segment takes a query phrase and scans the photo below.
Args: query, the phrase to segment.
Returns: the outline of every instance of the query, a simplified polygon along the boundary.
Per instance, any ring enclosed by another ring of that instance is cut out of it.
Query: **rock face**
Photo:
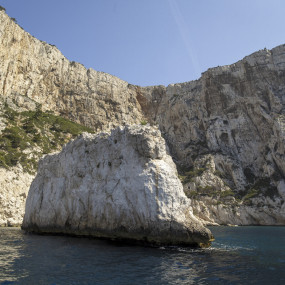
[[[118,78],[102,72],[98,72],[92,69],[87,69],[81,64],[67,60],[57,48],[33,37],[12,21],[4,11],[0,11],[0,94],[11,106],[19,108],[21,110],[30,110],[36,107],[34,101],[42,105],[43,111],[52,110],[58,114],[99,131],[104,130],[127,123],[140,123],[142,116],[141,110],[136,98],[136,93],[130,88],[128,83]]]
[[[165,142],[157,129],[147,126],[138,126],[134,125],[115,129],[111,133],[100,133],[96,135],[85,134],[65,146],[61,153],[47,156],[40,161],[38,173],[31,186],[27,200],[23,229],[34,232],[61,233],[84,235],[117,239],[128,239],[157,244],[178,244],[207,246],[211,237],[210,231],[203,227],[201,223],[195,218],[191,211],[190,201],[185,196],[182,185],[176,173],[176,168],[171,158],[166,152]]]
[[[7,170],[3,168],[0,168],[0,183],[1,187],[0,198],[0,226],[20,226],[22,223],[24,212],[26,198],[28,194],[29,187],[34,177],[34,176],[27,173],[23,172],[22,168],[18,167],[14,167],[13,169]]]
[[[199,80],[185,83],[169,85],[168,87],[158,86],[137,89],[140,93],[139,100],[143,110],[149,121],[159,125],[160,129],[170,148],[174,161],[186,172],[192,168],[194,172],[196,161],[207,155],[211,155],[216,173],[212,172],[212,178],[207,182],[205,176],[200,182],[196,180],[196,186],[213,188],[213,175],[221,179],[233,190],[235,198],[243,200],[249,193],[260,201],[256,203],[252,200],[254,211],[259,213],[253,219],[248,207],[243,219],[233,219],[234,214],[224,215],[226,223],[251,224],[251,222],[265,224],[275,224],[284,223],[284,181],[285,173],[284,140],[285,96],[285,44],[270,50],[261,50],[232,65],[214,68],[205,72]],[[203,202],[208,209],[211,220],[220,222],[221,220],[212,209],[216,203],[209,194],[206,202],[203,197]],[[239,207],[239,201],[231,205]],[[262,218],[264,207],[267,209]],[[224,190],[221,185],[220,192]]]
[[[177,163],[183,166],[194,165],[196,158],[206,154],[212,154],[216,168],[227,176],[229,185],[233,188],[239,190],[244,190],[249,184],[253,185],[259,178],[270,177],[276,187],[284,178],[285,169],[284,156],[284,126],[283,119],[285,112],[285,46],[280,46],[270,51],[263,50],[249,56],[235,64],[211,69],[204,73],[200,80],[184,83],[171,85],[167,87],[157,86],[140,89],[143,109],[150,120],[159,125],[162,132]]]

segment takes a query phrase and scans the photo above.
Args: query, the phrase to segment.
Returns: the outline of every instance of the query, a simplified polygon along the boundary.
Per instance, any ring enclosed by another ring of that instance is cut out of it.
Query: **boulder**
[[[176,167],[171,158],[167,153],[167,148],[159,130],[153,127],[134,125],[116,128],[109,133],[90,134],[85,133],[75,140],[70,142],[58,153],[45,156],[40,162],[37,175],[31,185],[27,199],[24,219],[22,227],[25,231],[40,233],[57,233],[132,241],[158,245],[171,245],[178,244],[204,247],[209,246],[212,235],[193,214],[189,199],[185,196],[182,185],[177,175]]]

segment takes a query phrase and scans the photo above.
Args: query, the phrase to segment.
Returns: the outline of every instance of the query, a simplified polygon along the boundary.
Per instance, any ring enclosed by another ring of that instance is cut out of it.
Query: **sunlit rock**
[[[177,176],[175,164],[167,153],[165,142],[157,129],[149,126],[135,126],[119,127],[109,133],[101,133],[94,135],[86,133],[74,141],[67,144],[60,153],[46,156],[40,161],[38,173],[31,186],[27,200],[23,228],[28,231],[44,233],[61,233],[92,236],[116,239],[127,239],[154,244],[176,244],[208,246],[212,234],[197,219],[193,214],[190,202],[184,194],[182,185]]]

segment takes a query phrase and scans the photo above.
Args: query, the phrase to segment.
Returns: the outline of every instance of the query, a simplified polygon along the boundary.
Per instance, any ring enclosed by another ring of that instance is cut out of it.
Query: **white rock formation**
[[[102,133],[95,135],[85,133],[77,139],[67,144],[60,153],[46,156],[40,161],[38,173],[31,186],[26,204],[26,210],[22,228],[29,231],[48,233],[61,233],[102,237],[116,239],[128,239],[157,244],[179,244],[207,246],[212,234],[193,216],[190,202],[184,194],[182,184],[177,176],[175,164],[167,153],[165,142],[158,130],[149,126],[135,126],[119,127],[110,133]]]
[[[191,204],[194,210],[194,214],[198,216],[201,222],[206,225],[285,225],[285,205],[279,197],[272,199],[268,197],[261,197],[253,198],[250,205],[246,205],[231,198],[227,201],[223,201],[222,203],[220,199],[205,196],[198,199],[192,199]]]
[[[0,167],[0,183],[1,187],[0,196],[0,226],[21,226],[23,218],[26,199],[29,189],[31,183],[34,178],[34,176],[27,173],[24,173],[21,167],[14,167],[9,170]]]

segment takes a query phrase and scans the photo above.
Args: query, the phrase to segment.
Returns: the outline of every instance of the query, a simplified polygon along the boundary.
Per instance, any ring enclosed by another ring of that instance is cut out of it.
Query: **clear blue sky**
[[[0,0],[0,5],[5,7],[9,16],[15,17],[20,25],[31,34],[44,41],[56,45],[69,60],[77,61],[89,67],[112,74],[131,83],[143,86],[184,82],[199,78],[201,73],[214,66],[230,64],[235,62],[255,51],[265,48],[272,48],[285,42],[285,0],[80,0],[50,0],[46,1],[34,0]]]

